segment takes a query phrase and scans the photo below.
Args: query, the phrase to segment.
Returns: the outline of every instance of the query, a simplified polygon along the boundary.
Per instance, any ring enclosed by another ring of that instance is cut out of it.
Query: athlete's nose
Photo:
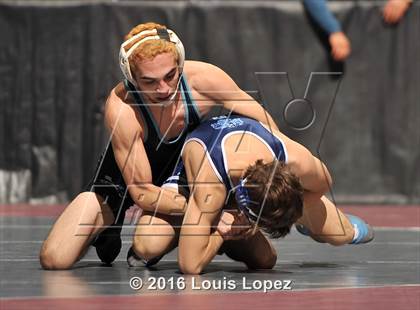
[[[157,88],[156,91],[159,95],[169,95],[170,91],[170,87],[166,81],[162,80],[161,81],[160,80]]]

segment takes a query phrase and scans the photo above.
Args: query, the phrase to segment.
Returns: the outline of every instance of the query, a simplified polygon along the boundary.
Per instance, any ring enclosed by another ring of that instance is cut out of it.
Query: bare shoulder
[[[217,187],[215,184],[219,183],[224,186],[225,185],[221,184],[214,171],[208,157],[206,155],[207,151],[201,143],[195,140],[190,140],[185,143],[182,152],[182,156],[187,173],[192,175],[195,181],[201,181],[205,182],[212,184],[212,186]]]
[[[228,75],[220,68],[212,64],[204,62],[196,61],[187,61],[185,65],[185,71],[188,81],[191,87],[196,90],[210,90],[214,88],[223,84],[226,79],[230,79]]]
[[[112,89],[107,99],[104,112],[105,116],[105,123],[108,128],[112,130],[117,126],[119,127],[123,124],[127,125],[134,129],[141,129],[141,122],[138,113],[134,108],[132,99],[128,96],[123,84],[119,83],[116,87]]]
[[[292,171],[298,175],[301,175],[304,171],[308,169],[308,165],[310,165],[313,163],[314,157],[312,153],[303,145],[296,141],[290,138],[279,130],[269,129],[267,125],[263,124],[261,125],[268,130],[275,136],[280,139],[283,143],[287,153],[288,166],[290,167]]]
[[[188,75],[189,74],[198,74],[204,71],[204,73],[209,71],[211,72],[220,71],[224,72],[220,68],[215,65],[206,62],[189,60],[185,62],[185,69]]]

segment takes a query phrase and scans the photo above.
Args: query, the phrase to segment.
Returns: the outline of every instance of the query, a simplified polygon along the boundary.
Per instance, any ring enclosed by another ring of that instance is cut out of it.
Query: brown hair
[[[134,72],[136,70],[135,63],[146,60],[151,60],[158,55],[164,53],[172,53],[174,56],[176,61],[178,62],[180,56],[179,56],[178,52],[174,43],[161,39],[159,40],[149,40],[144,42],[136,48],[129,58],[130,66],[131,71]],[[149,23],[140,24],[131,29],[131,31],[124,37],[125,41],[142,32],[143,31],[157,29],[166,29],[166,26],[151,22],[147,22]],[[149,35],[144,35],[125,47],[126,52],[135,44],[139,41],[148,36]]]
[[[244,176],[246,179],[245,187],[247,188],[250,201],[258,202],[258,204],[249,204],[250,209],[258,216],[261,211],[261,216],[258,220],[258,225],[273,238],[283,237],[289,233],[292,225],[302,216],[303,208],[303,194],[304,190],[297,176],[293,174],[285,163],[275,160],[265,165],[262,160],[258,160],[254,165],[249,166]]]

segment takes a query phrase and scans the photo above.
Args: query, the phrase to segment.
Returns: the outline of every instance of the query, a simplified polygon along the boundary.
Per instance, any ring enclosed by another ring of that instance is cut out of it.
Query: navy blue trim
[[[184,89],[185,98],[188,103],[188,108],[191,109],[190,112],[191,119],[189,119],[189,125],[195,127],[199,124],[201,119],[200,114],[194,99],[192,97],[192,93],[187,83],[185,78],[184,77],[181,81],[182,88]]]

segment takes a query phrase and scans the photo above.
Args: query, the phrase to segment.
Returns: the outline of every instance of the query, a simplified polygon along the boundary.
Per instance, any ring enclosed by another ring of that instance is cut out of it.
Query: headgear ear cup
[[[178,64],[180,68],[180,72],[182,73],[183,65],[184,67],[185,57],[185,50],[184,46],[182,42],[175,33],[171,30],[167,30],[169,34],[170,38],[170,41],[175,44],[176,47],[179,55]]]
[[[167,103],[170,104],[175,98],[177,94],[181,80],[181,75],[182,73],[185,60],[185,50],[181,40],[178,37],[172,30],[161,29],[167,32],[169,34],[170,42],[174,43],[177,49],[178,53],[178,58],[179,76],[176,88],[176,90],[172,96],[168,99]]]
[[[249,194],[248,190],[246,187],[247,178],[243,179],[240,179],[239,184],[231,189],[234,191],[237,204],[239,208],[245,215],[252,224],[257,224],[260,222],[270,222],[269,219],[262,216],[262,211],[260,203],[251,200]],[[252,210],[250,206],[252,204],[257,205],[260,209],[259,214],[257,214]]]
[[[143,31],[135,35],[126,41],[122,43],[121,48],[120,46],[119,61],[121,70],[124,76],[128,81],[134,85],[136,85],[136,83],[131,72],[129,61],[130,56],[138,46],[144,42],[150,40],[157,40],[161,39],[166,40],[175,44],[178,54],[178,65],[180,69],[180,75],[181,75],[183,68],[185,60],[185,50],[183,45],[181,41],[178,37],[172,30],[168,29],[154,29]],[[124,50],[126,46],[136,40],[145,35],[147,36],[132,45],[128,51]],[[179,80],[177,85],[177,89],[178,88],[180,80]]]

